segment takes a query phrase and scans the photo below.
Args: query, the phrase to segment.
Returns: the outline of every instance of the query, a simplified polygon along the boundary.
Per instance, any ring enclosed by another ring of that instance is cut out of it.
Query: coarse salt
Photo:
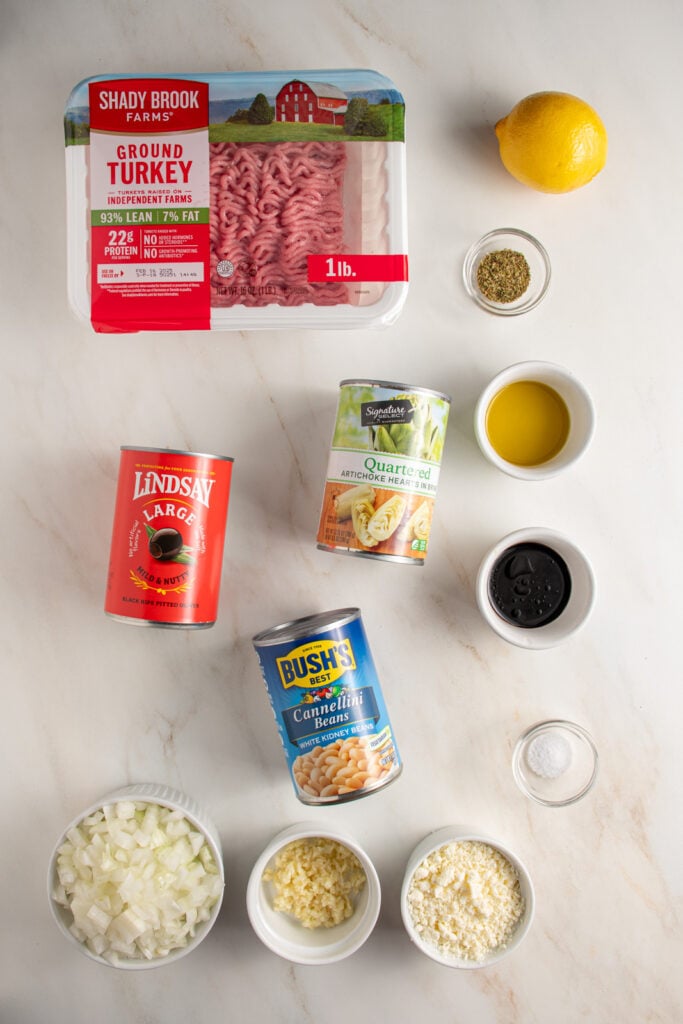
[[[537,776],[547,779],[553,779],[558,778],[568,770],[572,760],[572,752],[570,744],[566,737],[558,733],[544,733],[535,737],[528,746],[526,753],[526,760],[529,767]]]

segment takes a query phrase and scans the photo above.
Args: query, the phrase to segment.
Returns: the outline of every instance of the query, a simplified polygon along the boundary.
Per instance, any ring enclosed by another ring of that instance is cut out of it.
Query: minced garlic
[[[273,867],[267,868],[263,875],[263,880],[272,882],[275,889],[274,910],[292,914],[305,928],[332,927],[350,917],[354,910],[354,900],[366,885],[366,875],[358,859],[352,851],[337,841],[320,837],[313,837],[292,841],[276,854]]]
[[[525,902],[520,890],[519,878],[513,865],[497,850],[477,840],[447,843],[430,854],[416,867],[408,892],[408,907],[414,927],[423,940],[437,948],[440,953],[460,959],[483,961],[491,951],[507,944],[525,909]]]

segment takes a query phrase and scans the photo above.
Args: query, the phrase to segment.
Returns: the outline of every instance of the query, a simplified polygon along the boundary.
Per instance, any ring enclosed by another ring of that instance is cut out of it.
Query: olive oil
[[[540,465],[550,460],[560,452],[568,438],[570,426],[569,410],[561,396],[550,386],[539,381],[521,380],[506,385],[492,399],[486,412],[486,432],[490,443],[501,458],[514,465],[528,467]]]

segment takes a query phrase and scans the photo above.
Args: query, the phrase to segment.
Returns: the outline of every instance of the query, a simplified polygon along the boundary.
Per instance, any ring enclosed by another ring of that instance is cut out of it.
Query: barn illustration
[[[323,124],[342,124],[348,107],[348,98],[339,88],[328,83],[295,79],[286,83],[277,94],[275,120],[282,122],[297,122]]]

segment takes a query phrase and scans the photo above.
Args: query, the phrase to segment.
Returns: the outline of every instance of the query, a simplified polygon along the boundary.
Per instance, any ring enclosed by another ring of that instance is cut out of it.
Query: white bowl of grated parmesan
[[[463,826],[448,826],[431,833],[416,846],[408,860],[401,893],[401,911],[404,925],[412,942],[427,956],[445,966],[468,969],[486,967],[498,962],[520,944],[530,928],[534,913],[534,891],[529,873],[517,856],[499,842]]]
[[[375,869],[368,856],[355,840],[344,833],[309,823],[300,823],[286,829],[274,837],[254,864],[247,887],[247,910],[253,929],[264,944],[278,955],[293,962],[308,965],[328,964],[344,959],[360,948],[372,932],[379,914],[381,898],[380,883]]]

